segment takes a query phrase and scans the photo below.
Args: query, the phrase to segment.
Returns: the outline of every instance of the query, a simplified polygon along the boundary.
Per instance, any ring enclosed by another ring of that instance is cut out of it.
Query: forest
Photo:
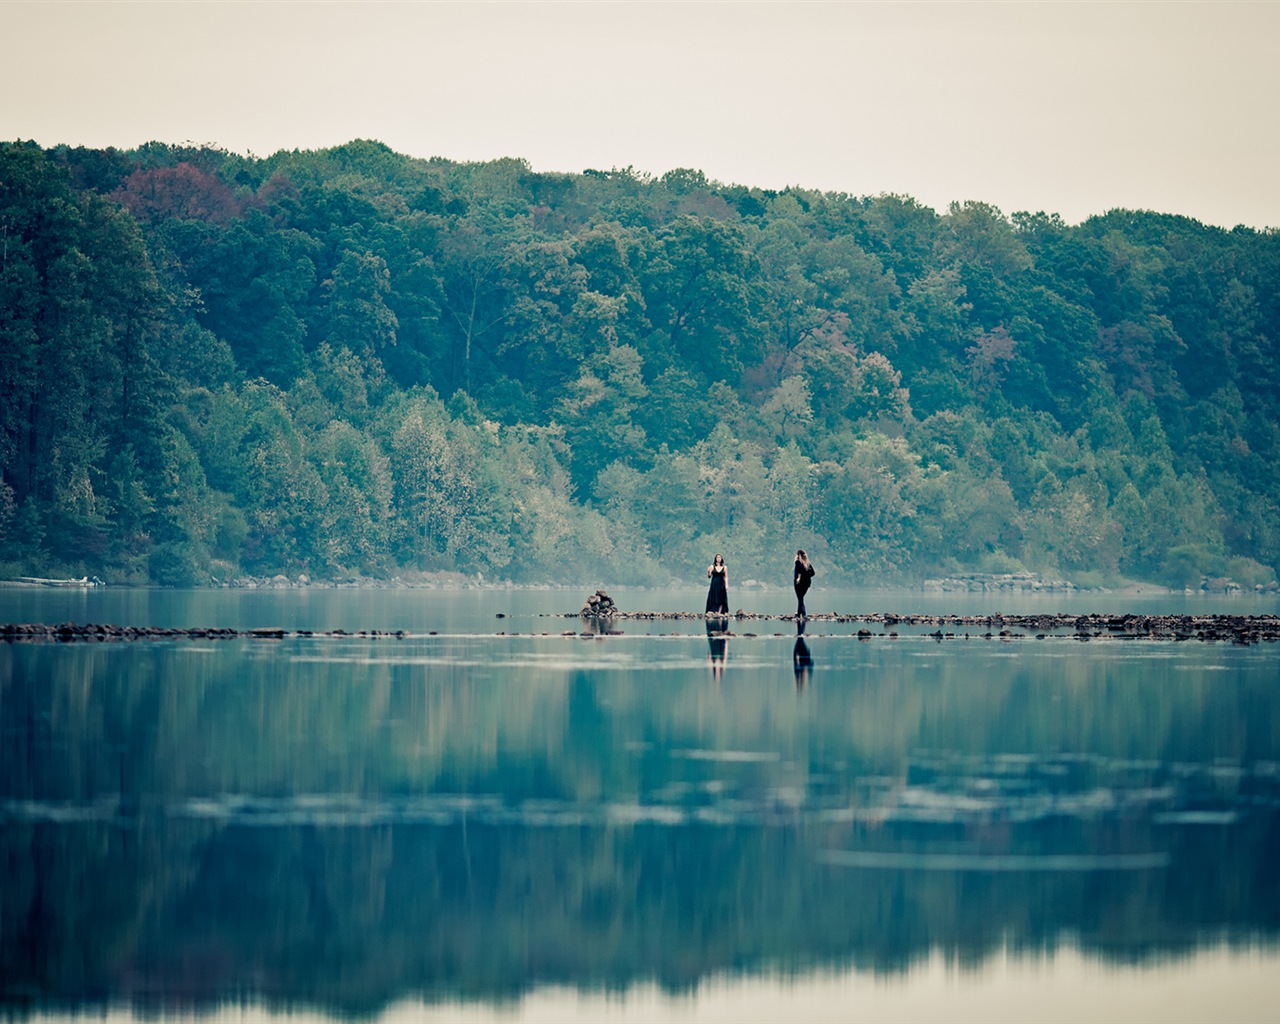
[[[823,584],[915,583],[943,573],[1027,571],[1097,587],[1136,581],[1195,588],[1208,579],[1267,586],[1280,562],[1280,233],[1144,211],[1110,210],[1071,226],[1052,213],[1005,212],[976,200],[938,212],[902,195],[863,196],[721,184],[692,169],[654,176],[629,168],[541,174],[516,158],[480,163],[406,157],[373,140],[258,158],[190,144],[102,150],[0,142],[0,576],[96,576],[110,583],[192,586],[274,575],[330,581],[460,573],[482,581],[658,584],[700,578],[715,551],[724,552],[734,578],[786,583],[791,551],[808,548]]]

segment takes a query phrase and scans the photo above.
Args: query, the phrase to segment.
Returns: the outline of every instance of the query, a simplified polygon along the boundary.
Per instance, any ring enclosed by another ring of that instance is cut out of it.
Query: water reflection
[[[795,621],[797,634],[792,655],[793,668],[797,692],[803,690],[811,676],[813,667],[813,660],[807,643],[804,637],[806,625],[804,618],[800,618]]]
[[[718,683],[723,676],[727,657],[728,617],[711,616],[706,619],[706,630],[709,649],[708,662],[713,676]]]
[[[880,1024],[918,1024],[922,1021],[981,1021],[987,1024],[1124,1020],[1128,1024],[1202,1024],[1206,1021],[1267,1022],[1274,1020],[1277,957],[1258,950],[1218,947],[1154,964],[1125,965],[1103,962],[1070,947],[1058,950],[1050,970],[1042,958],[1001,953],[978,969],[960,966],[940,954],[894,979],[860,970],[717,977],[701,984],[692,997],[641,984],[623,992],[546,990],[531,994],[516,1004],[499,1008],[453,1003],[442,1007],[408,1006],[403,1018],[426,1021],[477,1022],[500,1019],[508,1024],[554,1021],[558,1024],[609,1021],[621,1024],[661,1021],[874,1021]]]
[[[597,636],[624,636],[624,630],[618,628],[619,624],[617,620],[606,617],[590,616],[580,616],[581,632]]]
[[[399,1001],[512,1000],[545,986],[616,989],[652,983],[669,992],[696,992],[709,978],[857,970],[904,979],[940,955],[963,966],[1074,949],[1113,965],[1160,963],[1221,942],[1272,949],[1280,938],[1280,702],[1272,650],[1180,645],[1138,649],[1046,641],[1031,648],[822,637],[823,685],[801,701],[788,691],[785,663],[808,674],[796,652],[807,636],[735,637],[734,673],[724,673],[728,636],[707,622],[708,654],[694,636],[426,637],[402,641],[296,639],[267,643],[0,646],[0,1000],[12,1015],[129,1004],[175,1012],[240,1000],[365,1017]],[[722,684],[707,687],[705,658]]]

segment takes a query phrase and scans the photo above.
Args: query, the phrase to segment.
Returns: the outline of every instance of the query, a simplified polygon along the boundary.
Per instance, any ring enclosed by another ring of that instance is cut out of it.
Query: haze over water
[[[337,637],[0,645],[1,979],[5,1009],[20,1019],[111,1011],[114,1015],[427,1019],[776,1019],[781,1012],[809,1019],[1082,1019],[1265,1019],[1278,996],[1280,723],[1275,647],[1199,643],[856,639],[854,625],[731,622],[727,638],[694,621],[617,622],[621,634],[583,638],[576,591],[0,592],[2,620],[409,631],[405,640]],[[972,595],[814,594],[812,610],[957,611],[1275,611],[1273,605],[1163,595],[1138,610],[1143,595],[1043,595],[1023,602]],[[695,608],[700,594],[616,591],[626,610]],[[787,612],[785,591],[737,591],[730,607]]]

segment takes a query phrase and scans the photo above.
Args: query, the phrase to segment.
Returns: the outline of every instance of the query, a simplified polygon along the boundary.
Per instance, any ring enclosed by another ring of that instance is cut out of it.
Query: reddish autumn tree
[[[137,219],[150,223],[169,218],[225,223],[241,213],[240,204],[230,188],[218,178],[201,170],[190,163],[184,162],[175,166],[137,170],[128,177],[114,195]]]

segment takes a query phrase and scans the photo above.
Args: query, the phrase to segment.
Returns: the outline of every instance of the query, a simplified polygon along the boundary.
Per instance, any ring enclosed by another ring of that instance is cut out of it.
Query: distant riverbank
[[[1196,587],[1172,588],[1148,582],[1124,581],[1111,586],[1083,584],[1060,578],[1045,578],[1033,572],[1015,573],[962,573],[930,578],[914,583],[859,585],[858,589],[944,593],[992,593],[1025,594],[1048,593],[1171,594],[1271,594],[1280,593],[1278,581],[1248,587],[1228,578],[1205,578]],[[332,579],[314,579],[308,575],[240,576],[223,580],[215,579],[209,586],[226,589],[423,589],[526,590],[543,591],[575,588],[575,584],[540,582],[531,583],[487,578],[482,573],[470,574],[443,571],[398,574],[387,578],[355,576]],[[746,579],[737,584],[735,589],[754,591],[788,590],[785,585],[774,585],[755,579]],[[640,590],[681,588],[697,585],[701,582],[673,579],[662,586],[632,588]]]

